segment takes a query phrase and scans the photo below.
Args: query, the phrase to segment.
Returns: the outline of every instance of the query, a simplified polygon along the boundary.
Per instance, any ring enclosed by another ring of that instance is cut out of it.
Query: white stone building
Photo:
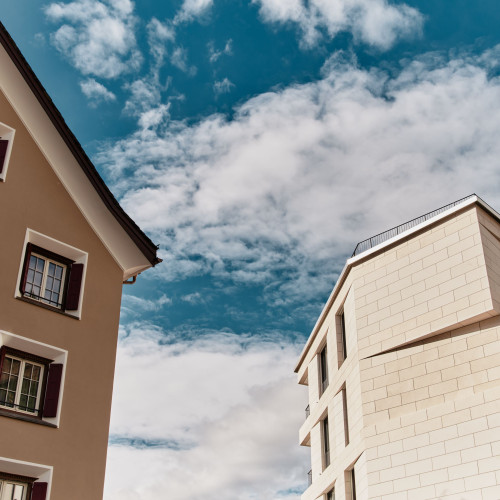
[[[357,499],[386,500],[452,500],[500,499],[500,215],[477,196],[473,195],[361,243],[347,262],[304,348],[296,369],[299,383],[309,386],[309,402],[306,419],[300,430],[300,444],[311,448],[310,484],[301,500]]]

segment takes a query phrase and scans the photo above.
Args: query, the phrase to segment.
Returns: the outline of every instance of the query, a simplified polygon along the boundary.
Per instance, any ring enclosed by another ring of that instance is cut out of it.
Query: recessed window
[[[38,253],[31,252],[27,266],[26,281],[24,285],[23,295],[53,306],[60,308],[62,305],[63,293],[67,268],[67,265],[48,258]]]
[[[44,372],[44,365],[32,362],[7,354],[3,358],[0,376],[0,406],[15,409],[15,410],[34,414],[38,412]]]
[[[323,455],[323,469],[326,469],[330,464],[330,451],[329,434],[329,430],[328,417],[324,417],[326,418],[322,422],[322,433]]]
[[[335,487],[326,494],[326,500],[335,500]]]
[[[349,443],[349,425],[348,420],[347,399],[346,390],[345,386],[344,386],[341,391],[342,395],[343,412],[344,420],[344,427],[345,445],[346,447]]]
[[[0,409],[27,415],[41,419],[45,417],[56,417],[62,374],[63,365],[58,363],[52,363],[52,360],[14,349],[3,345],[0,349]]]
[[[30,477],[0,472],[0,500],[45,500],[47,491],[48,483],[37,481],[37,478]]]
[[[337,348],[338,354],[338,366],[340,367],[343,363],[347,356],[346,328],[345,325],[345,314],[343,310],[337,316],[337,342],[338,350]]]
[[[65,311],[74,311],[78,309],[83,272],[83,264],[77,262],[28,242],[26,249],[20,285],[20,292],[22,296],[45,305]]]
[[[352,500],[356,500],[356,488],[355,475],[355,471],[354,467],[353,467],[350,472],[351,492],[351,498]]]
[[[326,344],[321,351],[319,355],[319,363],[320,385],[320,396],[325,391],[329,384],[328,370],[327,353],[327,349]]]

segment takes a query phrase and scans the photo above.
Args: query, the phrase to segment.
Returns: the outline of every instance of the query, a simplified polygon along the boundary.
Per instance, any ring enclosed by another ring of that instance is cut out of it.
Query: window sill
[[[47,422],[39,418],[24,414],[12,411],[6,409],[0,408],[0,416],[2,416],[15,419],[33,423],[53,428],[57,428],[57,425]]]
[[[43,303],[39,301],[31,299],[27,297],[17,296],[16,299],[25,302],[32,304],[37,306],[57,313],[70,318],[77,320],[79,320],[79,318],[78,317],[71,314],[69,314],[62,310],[49,305]]]

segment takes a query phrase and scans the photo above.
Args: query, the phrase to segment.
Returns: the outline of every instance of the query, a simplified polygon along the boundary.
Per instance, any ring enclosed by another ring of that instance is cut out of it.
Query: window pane
[[[15,359],[12,359],[11,369],[11,373],[15,375],[17,375],[19,374],[20,366],[20,361]]]
[[[44,272],[43,271],[45,264],[45,260],[39,257],[37,257],[36,270],[40,272]]]
[[[11,391],[15,391],[17,388],[18,377],[13,375],[11,375],[8,386],[8,389]]]
[[[23,498],[24,490],[24,486],[18,484],[14,486],[14,492],[13,499],[11,500],[22,500]]]
[[[39,272],[36,272],[34,276],[33,284],[39,287],[40,287],[42,282],[43,274]]]
[[[7,391],[6,404],[6,405],[11,406],[15,405],[14,404],[15,398],[15,392]]]
[[[28,399],[28,411],[34,412],[36,407],[36,398],[30,396]]]
[[[32,378],[34,380],[35,380],[39,381],[40,377],[40,373],[41,369],[40,366],[37,365],[33,365]]]
[[[0,389],[7,389],[9,375],[5,373],[2,373],[0,377]]]
[[[54,263],[50,262],[49,263],[48,272],[48,276],[49,276],[53,277],[55,275],[55,271],[56,265]]]
[[[25,410],[27,406],[28,396],[23,394],[20,398],[19,401],[19,409],[21,410]]]
[[[30,396],[36,396],[38,391],[38,382],[32,380],[29,392]]]
[[[60,266],[56,266],[55,278],[58,278],[56,279],[61,280],[62,278],[62,274],[63,268]]]

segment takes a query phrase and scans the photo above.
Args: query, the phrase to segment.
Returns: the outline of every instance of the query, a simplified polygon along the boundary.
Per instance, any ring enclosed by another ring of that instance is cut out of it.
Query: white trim
[[[65,378],[67,366],[68,351],[51,345],[47,344],[0,329],[0,346],[5,346],[49,359],[52,359],[54,363],[61,363],[63,366],[57,411],[57,416],[52,418],[43,418],[43,421],[50,423],[59,427],[60,423],[62,405],[65,383]]]
[[[53,466],[40,464],[24,461],[22,461],[0,456],[0,471],[5,473],[31,477],[35,477],[40,481],[47,482],[48,486],[46,500],[50,500],[53,471]]]
[[[2,172],[0,174],[0,181],[5,181],[10,158],[14,140],[15,133],[15,129],[12,128],[5,124],[0,121],[0,137],[3,139],[8,140],[8,144],[6,154],[4,161]]]
[[[21,297],[20,286],[22,278],[23,265],[25,259],[27,244],[30,243],[34,244],[49,251],[60,255],[74,261],[76,263],[80,263],[84,265],[78,307],[77,311],[65,311],[65,314],[81,319],[87,269],[88,261],[88,253],[86,252],[29,228],[27,228],[20,263],[14,296]]]

